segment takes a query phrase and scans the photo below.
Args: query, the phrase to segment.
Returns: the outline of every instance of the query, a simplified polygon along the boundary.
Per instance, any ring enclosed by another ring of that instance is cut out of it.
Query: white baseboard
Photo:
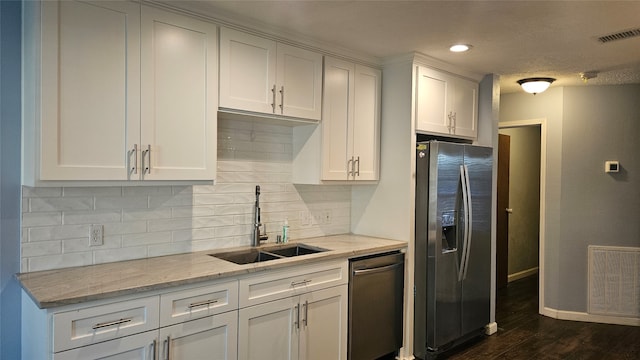
[[[496,322],[492,322],[485,326],[485,334],[488,335],[492,335],[496,333],[498,329],[497,323]]]
[[[577,321],[600,323],[620,325],[636,326],[640,326],[640,318],[633,318],[613,316],[597,315],[580,312],[565,311],[544,307],[541,314],[555,319]]]
[[[517,280],[530,276],[537,274],[539,270],[539,267],[536,267],[525,270],[512,274],[508,275],[508,282],[516,281]]]

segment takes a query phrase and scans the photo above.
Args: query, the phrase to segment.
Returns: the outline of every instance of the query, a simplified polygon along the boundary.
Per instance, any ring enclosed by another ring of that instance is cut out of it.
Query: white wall
[[[545,306],[562,311],[587,312],[587,245],[640,246],[640,226],[638,220],[640,209],[640,150],[640,85],[622,85],[618,86],[596,86],[553,88],[544,93],[534,96],[527,94],[506,94],[501,97],[500,122],[545,118],[547,126],[547,143],[545,241],[544,264]],[[616,175],[604,174],[604,160],[619,160],[624,170]]]
[[[125,260],[228,247],[250,245],[256,184],[261,186],[262,223],[266,223],[270,243],[280,234],[284,219],[289,218],[291,239],[346,233],[350,232],[351,186],[327,186],[295,185],[291,184],[292,127],[268,124],[261,120],[232,120],[220,118],[218,134],[218,168],[216,185],[168,186],[23,188],[22,258],[21,271],[26,272]],[[104,224],[104,246],[88,247],[89,224]],[[329,213],[330,223],[312,217],[323,218]]]
[[[20,314],[20,287],[13,275],[19,271],[20,193],[20,165],[21,97],[21,49],[21,3],[17,1],[0,1],[0,194],[0,355],[0,359],[20,359],[20,335],[21,331]]]

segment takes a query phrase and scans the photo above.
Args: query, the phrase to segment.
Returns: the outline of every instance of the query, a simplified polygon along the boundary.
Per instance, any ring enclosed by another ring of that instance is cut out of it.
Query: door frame
[[[538,313],[542,314],[545,307],[544,298],[545,267],[544,256],[545,252],[546,206],[546,170],[547,148],[547,129],[546,118],[539,118],[537,119],[522,120],[502,122],[498,122],[498,129],[515,128],[529,126],[540,126],[540,203],[539,226],[539,287],[538,291],[539,305]]]

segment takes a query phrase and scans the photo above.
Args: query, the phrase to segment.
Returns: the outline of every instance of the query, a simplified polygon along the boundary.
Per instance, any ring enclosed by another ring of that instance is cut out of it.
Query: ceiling
[[[475,73],[501,75],[501,93],[521,91],[516,81],[521,78],[538,76],[553,77],[558,80],[551,86],[571,86],[640,83],[640,36],[603,43],[597,41],[598,37],[627,30],[640,28],[640,1],[371,1],[309,0],[287,1],[252,0],[218,1],[163,0],[173,6],[200,13],[224,22],[246,25],[277,35],[295,34],[299,38],[351,51],[381,62],[386,58],[418,52]],[[454,43],[472,44],[473,48],[465,53],[452,53],[447,49]],[[598,76],[583,82],[579,73],[596,71]]]

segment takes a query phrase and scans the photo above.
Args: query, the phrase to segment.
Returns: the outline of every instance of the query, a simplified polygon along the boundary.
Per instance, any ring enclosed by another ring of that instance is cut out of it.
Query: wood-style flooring
[[[506,288],[499,291],[496,301],[496,321],[498,325],[498,332],[491,336],[483,337],[442,356],[449,359],[507,359],[511,360],[548,359],[599,359],[640,359],[640,327],[603,324],[558,320],[543,316],[538,314],[538,280],[537,275],[510,283]]]

